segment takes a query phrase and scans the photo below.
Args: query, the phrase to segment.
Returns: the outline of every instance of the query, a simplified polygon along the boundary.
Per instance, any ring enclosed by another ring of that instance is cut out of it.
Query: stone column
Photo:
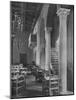
[[[67,15],[69,15],[70,10],[69,9],[61,8],[59,10],[58,8],[57,14],[59,17],[59,24],[60,22],[59,26],[60,24],[59,28],[59,32],[60,42],[59,46],[61,47],[59,47],[60,53],[60,74],[61,78],[60,76],[61,80],[61,94],[67,94]]]
[[[38,27],[37,38],[37,42],[36,55],[36,64],[39,65],[40,65],[40,22],[38,23]]]
[[[35,56],[36,51],[34,47],[33,50],[33,61],[36,61],[36,56],[35,58],[36,54]]]
[[[51,61],[51,34],[52,28],[50,27],[46,28],[45,29],[45,38],[46,42],[45,51],[45,70],[49,70],[50,65]]]

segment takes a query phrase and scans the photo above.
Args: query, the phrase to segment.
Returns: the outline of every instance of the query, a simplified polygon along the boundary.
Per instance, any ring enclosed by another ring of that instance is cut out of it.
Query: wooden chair
[[[21,89],[24,88],[25,88],[26,84],[25,78],[24,73],[23,75],[20,71],[20,68],[19,67],[21,66],[17,65],[13,65],[11,68],[11,83],[12,91],[12,95],[13,93],[15,97],[19,97],[21,92],[22,92]]]

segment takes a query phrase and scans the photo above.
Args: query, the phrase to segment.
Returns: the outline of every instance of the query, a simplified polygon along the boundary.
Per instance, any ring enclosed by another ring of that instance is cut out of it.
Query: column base
[[[70,91],[63,91],[65,92],[60,92],[60,95],[72,95],[74,93]]]

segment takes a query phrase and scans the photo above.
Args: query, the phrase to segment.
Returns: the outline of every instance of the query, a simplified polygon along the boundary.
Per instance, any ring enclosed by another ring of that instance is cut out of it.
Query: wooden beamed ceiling
[[[29,32],[33,31],[34,26],[40,14],[43,4],[39,3],[34,3],[20,2],[16,2],[12,1],[11,4],[11,12],[12,18],[10,19],[14,20],[15,14],[16,13],[21,17],[23,17],[24,26],[24,30],[27,32]]]

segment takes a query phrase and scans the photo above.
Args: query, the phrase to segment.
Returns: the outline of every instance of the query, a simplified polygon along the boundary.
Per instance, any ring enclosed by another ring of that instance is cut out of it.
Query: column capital
[[[45,27],[45,32],[46,30],[49,34],[52,30],[52,27]]]
[[[59,8],[57,11],[57,15],[59,16],[63,15],[62,16],[64,15],[65,16],[69,15],[70,11],[70,9],[63,8]]]

